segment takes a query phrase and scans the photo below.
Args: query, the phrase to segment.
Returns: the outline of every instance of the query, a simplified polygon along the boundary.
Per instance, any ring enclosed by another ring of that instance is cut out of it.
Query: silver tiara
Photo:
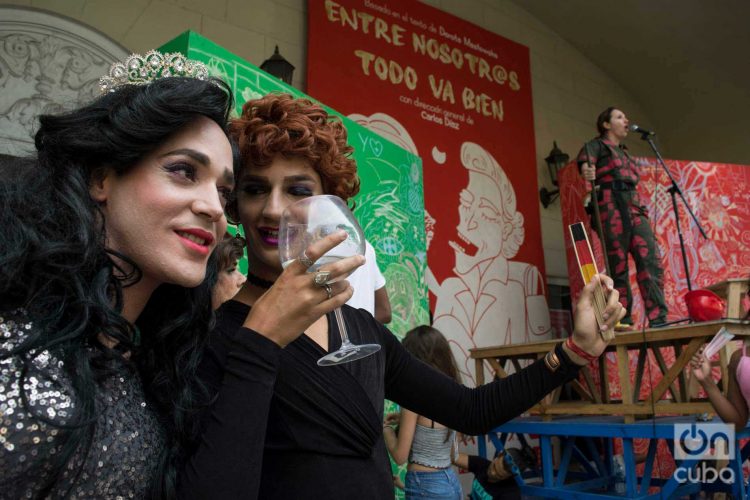
[[[144,85],[161,78],[172,77],[186,77],[206,80],[209,76],[208,68],[204,63],[188,59],[182,53],[174,53],[162,54],[155,50],[151,50],[144,57],[134,53],[128,57],[124,63],[120,62],[114,63],[111,67],[108,75],[100,78],[100,89],[102,93],[114,91],[119,86],[128,84],[139,85]]]

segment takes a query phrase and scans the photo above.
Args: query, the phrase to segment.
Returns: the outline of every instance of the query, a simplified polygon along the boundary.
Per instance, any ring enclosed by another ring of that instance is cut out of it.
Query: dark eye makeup
[[[192,181],[196,181],[196,167],[188,163],[180,162],[172,163],[165,165],[164,169],[171,174],[183,177],[188,180]]]

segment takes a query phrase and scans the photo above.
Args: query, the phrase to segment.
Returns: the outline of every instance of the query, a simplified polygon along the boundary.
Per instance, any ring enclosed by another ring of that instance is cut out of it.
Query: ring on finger
[[[311,267],[314,263],[306,254],[307,253],[303,250],[298,260],[307,268]]]
[[[313,281],[316,286],[321,287],[325,287],[329,279],[331,272],[329,271],[316,271],[313,276]]]
[[[330,299],[331,299],[333,295],[333,291],[331,285],[325,283],[324,288],[327,294],[327,298]]]

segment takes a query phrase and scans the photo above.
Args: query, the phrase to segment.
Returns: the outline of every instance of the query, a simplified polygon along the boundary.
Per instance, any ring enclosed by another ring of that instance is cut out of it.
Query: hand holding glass
[[[312,274],[326,264],[356,255],[363,255],[365,250],[365,240],[362,230],[344,201],[333,195],[320,195],[306,198],[288,206],[282,215],[279,230],[279,253],[283,268],[301,256],[303,251],[312,243],[328,235],[340,230],[346,231],[348,235],[347,239],[326,253],[309,267],[307,271]],[[339,364],[354,361],[372,354],[380,350],[380,345],[376,344],[357,345],[350,342],[341,310],[337,307],[334,311],[342,343],[339,349],[326,355],[318,360],[318,365],[323,366]]]

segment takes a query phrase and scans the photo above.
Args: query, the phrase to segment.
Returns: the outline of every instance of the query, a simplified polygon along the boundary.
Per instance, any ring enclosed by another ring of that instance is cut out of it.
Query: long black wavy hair
[[[205,392],[195,376],[204,342],[212,322],[210,285],[206,283],[191,289],[165,283],[156,289],[136,323],[141,343],[135,344],[136,329],[121,316],[123,288],[141,278],[137,266],[125,256],[115,254],[106,248],[103,216],[89,194],[90,179],[104,166],[122,175],[185,125],[202,116],[213,120],[226,132],[233,101],[230,89],[220,80],[205,81],[171,76],[142,86],[125,85],[74,111],[61,115],[40,117],[41,126],[35,137],[37,157],[18,160],[0,167],[0,226],[4,234],[0,239],[0,312],[23,308],[35,327],[26,340],[5,356],[50,350],[61,356],[72,381],[79,413],[70,428],[70,435],[57,461],[57,474],[74,453],[87,451],[96,421],[94,401],[97,383],[107,374],[115,360],[140,373],[148,401],[158,408],[168,440],[149,492],[154,499],[175,497],[177,473],[197,428],[197,411]],[[115,348],[107,348],[96,339],[103,334],[118,342]],[[131,352],[130,361],[122,361],[124,352]],[[45,497],[55,479],[40,494]]]

